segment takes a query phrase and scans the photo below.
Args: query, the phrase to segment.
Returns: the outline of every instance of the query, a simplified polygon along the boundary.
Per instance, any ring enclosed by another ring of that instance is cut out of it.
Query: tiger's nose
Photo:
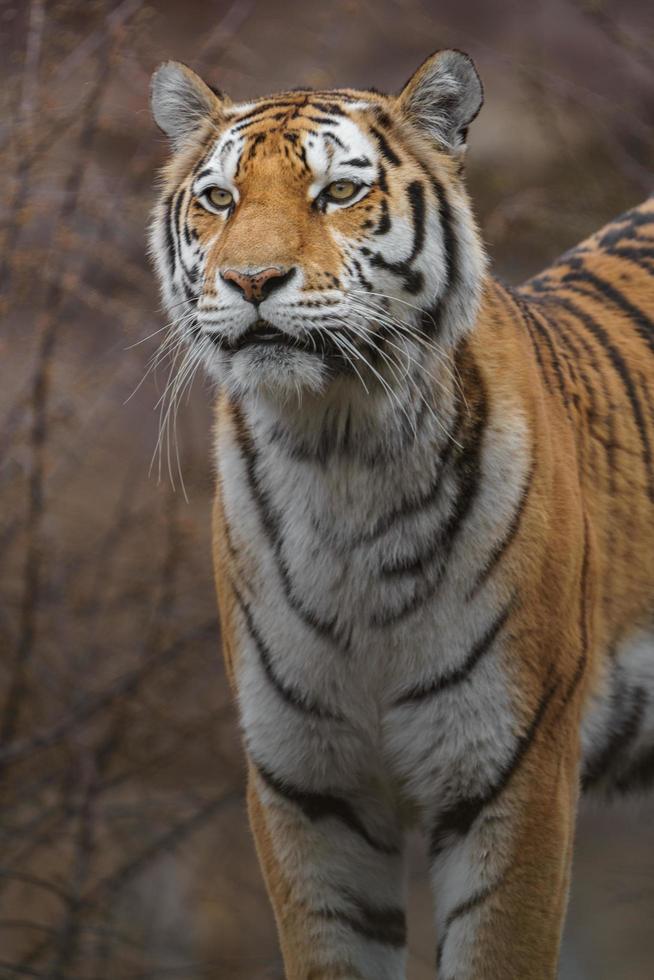
[[[286,283],[295,272],[295,268],[287,269],[276,267],[270,267],[254,272],[246,272],[234,269],[228,269],[221,273],[221,278],[239,290],[248,302],[259,303],[269,296],[272,292]]]

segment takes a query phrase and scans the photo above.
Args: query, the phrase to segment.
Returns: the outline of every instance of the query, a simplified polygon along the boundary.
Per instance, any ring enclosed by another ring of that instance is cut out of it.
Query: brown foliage
[[[0,448],[2,591],[0,631],[0,976],[101,980],[165,977],[278,978],[281,974],[272,925],[245,825],[239,735],[221,664],[209,555],[210,421],[207,391],[196,390],[178,412],[177,444],[164,442],[161,477],[147,469],[159,433],[156,405],[167,385],[164,364],[146,373],[165,323],[145,256],[145,231],[154,175],[167,150],[146,109],[149,73],[165,57],[180,58],[237,97],[299,84],[361,83],[396,88],[428,51],[447,44],[471,50],[486,80],[487,105],[472,135],[470,175],[486,235],[501,272],[517,279],[646,194],[652,159],[648,4],[558,1],[538,8],[510,3],[340,0],[332,4],[142,0],[5,0],[0,6],[3,28],[3,205]],[[652,948],[646,925],[652,906],[654,867],[652,877],[628,907],[626,938],[604,970],[584,947],[584,909],[600,909],[587,888],[573,910],[584,961],[594,977],[649,977]],[[414,978],[433,975],[427,900],[421,878],[415,895]],[[641,852],[610,824],[617,853],[636,863]],[[632,966],[622,972],[628,943]]]

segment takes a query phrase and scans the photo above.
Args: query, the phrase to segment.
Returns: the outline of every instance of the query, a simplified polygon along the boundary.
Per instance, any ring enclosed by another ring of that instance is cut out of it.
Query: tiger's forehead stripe
[[[232,106],[224,114],[232,121],[231,132],[235,134],[264,123],[290,124],[296,121],[303,121],[310,124],[334,126],[338,118],[345,119],[351,118],[349,112],[370,109],[371,103],[361,98],[349,100],[342,106],[339,98],[331,99],[326,96],[315,98],[312,93],[290,93],[273,100],[269,99],[256,103],[249,103]]]
[[[277,148],[287,156],[293,152],[300,167],[315,178],[311,185],[310,194],[319,193],[320,182],[337,169],[340,178],[364,180],[372,176],[378,154],[367,126],[362,125],[350,115],[350,111],[369,109],[372,105],[360,98],[347,100],[347,108],[339,104],[339,99],[330,100],[325,94],[316,99],[307,93],[293,93],[277,99],[231,106],[226,112],[230,123],[218,138],[195,178],[197,188],[211,178],[221,179],[233,186],[239,177],[242,165],[255,157],[269,136],[280,133],[287,144],[283,150],[279,142]]]
[[[231,106],[224,110],[224,115],[229,118],[235,117],[234,122],[240,125],[268,112],[282,112],[295,115],[305,109],[328,115],[345,116],[347,112],[362,108],[368,108],[370,104],[369,100],[359,98],[346,100],[347,109],[339,103],[343,100],[337,97],[331,99],[325,95],[318,98],[314,98],[314,93],[291,93],[281,96],[277,99],[266,99],[259,102],[243,103]]]

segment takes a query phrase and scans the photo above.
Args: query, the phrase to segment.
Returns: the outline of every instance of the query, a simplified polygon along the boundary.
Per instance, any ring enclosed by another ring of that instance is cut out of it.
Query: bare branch
[[[79,726],[87,723],[99,713],[126,696],[134,694],[138,688],[154,670],[172,662],[182,654],[195,642],[206,639],[216,633],[216,624],[212,621],[173,643],[163,652],[154,654],[142,662],[139,667],[117,679],[114,683],[97,695],[91,695],[84,698],[73,708],[67,717],[54,726],[25,739],[13,743],[0,750],[0,765],[5,766],[19,761],[33,754],[54,746]]]

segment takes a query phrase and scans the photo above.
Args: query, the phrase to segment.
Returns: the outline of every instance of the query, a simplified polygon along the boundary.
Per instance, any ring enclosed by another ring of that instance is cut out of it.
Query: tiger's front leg
[[[400,980],[405,977],[406,937],[404,866],[401,836],[379,832],[379,822],[359,804],[326,792],[309,792],[251,764],[249,768],[248,797],[250,821],[279,932],[287,980]]]
[[[567,901],[578,789],[578,754],[576,738],[565,727],[557,732],[562,715],[548,704],[535,724],[520,736],[514,756],[487,786],[441,811],[430,827],[432,881],[437,899],[437,980],[554,980],[558,975],[559,948]]]

